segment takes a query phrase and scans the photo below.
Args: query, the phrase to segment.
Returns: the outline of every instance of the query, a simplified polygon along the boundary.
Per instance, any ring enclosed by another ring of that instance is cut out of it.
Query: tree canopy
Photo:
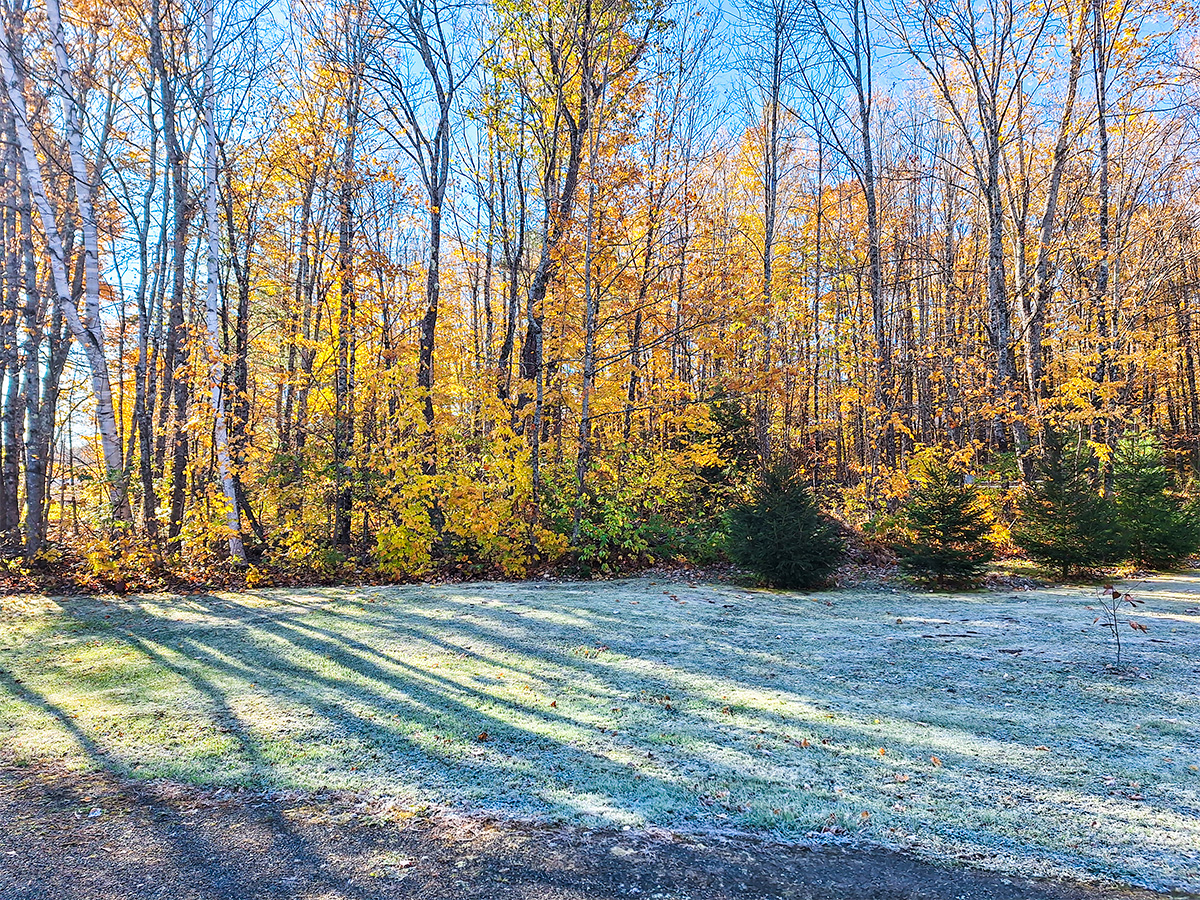
[[[8,0],[2,18],[0,116],[0,534],[29,560],[71,542],[101,560],[138,552],[206,566],[251,563],[329,572],[360,564],[402,578],[444,565],[515,576],[565,555],[598,568],[670,553],[698,558],[718,551],[724,518],[782,458],[847,520],[894,507],[904,471],[923,447],[938,446],[979,462],[1015,459],[1014,477],[1047,485],[1046,436],[1113,449],[1126,431],[1157,435],[1164,465],[1189,470],[1200,433],[1195,302],[1200,269],[1196,23],[1191,5],[1130,0],[1053,4],[967,0],[741,0],[731,6],[696,0],[480,0],[296,0],[291,5],[157,0],[143,4]]]

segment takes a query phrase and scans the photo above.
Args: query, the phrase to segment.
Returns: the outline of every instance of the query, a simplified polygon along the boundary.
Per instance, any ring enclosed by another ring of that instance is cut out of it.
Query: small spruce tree
[[[727,516],[727,550],[734,561],[757,574],[772,585],[785,588],[810,588],[820,586],[836,568],[845,552],[845,545],[838,525],[822,514],[810,489],[790,466],[777,464],[763,473],[748,500],[733,507]]]
[[[1122,437],[1115,454],[1114,477],[1115,506],[1119,524],[1125,536],[1129,559],[1147,567],[1162,569],[1172,568],[1195,552],[1200,544],[1200,526],[1194,509],[1172,492],[1171,478],[1164,461],[1161,448],[1152,437],[1138,432]]]
[[[1014,542],[1033,560],[1058,571],[1064,578],[1076,571],[1115,563],[1124,559],[1124,545],[1113,503],[1099,491],[1095,455],[1086,447],[1067,449],[1059,435],[1049,434],[1043,451],[1034,463],[1034,477],[1020,502],[1019,515],[1013,533]]]
[[[896,548],[901,568],[919,580],[943,585],[975,583],[980,578],[994,554],[994,546],[988,538],[992,523],[991,511],[974,486],[966,484],[963,477],[944,462],[934,460],[922,465],[917,472],[914,486],[901,513],[901,523],[908,536]]]

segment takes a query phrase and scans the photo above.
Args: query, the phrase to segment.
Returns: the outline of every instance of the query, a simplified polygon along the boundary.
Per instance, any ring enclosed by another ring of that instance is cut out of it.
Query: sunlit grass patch
[[[810,595],[638,581],[592,584],[540,584],[266,591],[240,595],[148,596],[126,600],[7,598],[0,625],[0,734],[11,759],[54,757],[143,777],[304,789],[346,788],[382,796],[590,824],[747,829],[795,839],[812,833],[848,834],[939,854],[954,853],[1022,872],[1110,876],[1152,885],[1200,885],[1200,581],[1177,578],[1140,587],[1151,632],[1131,637],[1128,671],[1111,671],[1105,633],[1092,626],[1089,589],[967,595],[849,592]]]

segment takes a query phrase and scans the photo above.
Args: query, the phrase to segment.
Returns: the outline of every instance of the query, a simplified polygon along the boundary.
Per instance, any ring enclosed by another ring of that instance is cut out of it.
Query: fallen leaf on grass
[[[480,732],[477,736],[476,740],[479,742],[486,742],[490,740],[490,736],[486,730]]]
[[[1034,748],[1036,752],[1037,751],[1049,751],[1048,747],[1044,745],[1039,745]]]
[[[931,756],[930,759],[931,763],[936,767],[939,767],[943,764],[940,758],[936,756]]]
[[[910,780],[911,776],[907,774],[896,774],[894,777],[896,782],[904,783]]]

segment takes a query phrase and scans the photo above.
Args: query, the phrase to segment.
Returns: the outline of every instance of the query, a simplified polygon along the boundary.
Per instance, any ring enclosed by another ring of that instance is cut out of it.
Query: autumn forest
[[[910,489],[914,466],[934,454],[989,491],[991,539],[1001,546],[1046,445],[1089,447],[1103,494],[1106,461],[1130,433],[1152,440],[1181,487],[1199,460],[1200,52],[1191,5],[1153,0],[675,0],[304,0],[258,4],[244,0],[4,0],[0,54],[0,531],[14,561],[52,565],[69,553],[99,571],[160,566],[417,577],[439,570],[516,577],[559,564],[606,572],[657,559],[720,560],[732,506],[771,466],[788,465],[844,527],[879,532]]]

